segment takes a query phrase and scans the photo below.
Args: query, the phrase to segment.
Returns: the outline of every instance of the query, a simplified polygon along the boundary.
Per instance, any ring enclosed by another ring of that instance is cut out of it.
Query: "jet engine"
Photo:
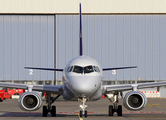
[[[143,95],[145,94],[139,91],[131,91],[127,93],[124,98],[123,103],[126,108],[130,110],[136,110],[134,111],[139,110],[140,110],[144,108],[145,107],[147,103],[147,99],[145,95]]]
[[[37,110],[41,107],[42,103],[42,96],[40,95],[36,92],[26,92],[22,94],[19,98],[18,103],[20,108],[25,111],[33,111]]]

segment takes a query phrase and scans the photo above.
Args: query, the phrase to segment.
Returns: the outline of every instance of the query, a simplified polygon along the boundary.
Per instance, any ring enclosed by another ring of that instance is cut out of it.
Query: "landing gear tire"
[[[83,97],[84,98],[79,98],[79,102],[81,100],[82,105],[81,103],[80,108],[81,108],[80,112],[80,116],[81,118],[84,114],[84,117],[87,117],[87,110],[86,109],[87,105],[85,104],[87,99],[87,98]]]
[[[83,113],[80,109],[79,116],[82,117],[83,117]],[[85,110],[84,115],[84,117],[87,117],[87,110]]]
[[[84,116],[87,117],[87,110],[85,110]]]
[[[123,106],[119,105],[118,106],[117,112],[118,116],[122,116],[122,107]]]
[[[52,106],[52,108],[51,113],[52,117],[56,117],[56,106]]]
[[[48,111],[47,110],[47,106],[43,106],[43,117],[47,117]]]
[[[109,111],[108,109],[109,113],[109,116],[113,116],[114,110],[113,111],[113,106],[111,105],[109,105]]]
[[[82,111],[79,112],[80,117],[82,117]]]

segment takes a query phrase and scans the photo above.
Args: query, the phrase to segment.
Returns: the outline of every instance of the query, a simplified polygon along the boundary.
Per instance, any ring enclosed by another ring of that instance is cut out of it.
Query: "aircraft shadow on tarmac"
[[[29,113],[25,112],[17,113],[10,113],[8,112],[2,115],[0,115],[0,119],[2,117],[43,117],[42,114],[43,113]],[[79,115],[76,114],[57,114],[57,117],[75,117]],[[51,114],[48,114],[47,118],[48,117],[52,117]]]
[[[16,113],[14,112],[1,111],[2,115],[0,115],[0,118],[5,117],[10,117],[8,118],[13,117],[24,117],[22,118],[27,117],[42,117],[42,113],[32,113],[22,112],[18,113],[20,112]],[[125,118],[159,118],[157,119],[162,118],[166,118],[166,114],[158,114],[157,113],[153,114],[155,113],[151,114],[152,113],[146,114],[140,114],[136,113],[138,114],[132,114],[126,113],[124,114],[120,117]],[[114,116],[108,116],[108,114],[88,114],[88,118],[95,117],[107,117],[105,118],[109,117],[111,118],[114,117],[119,117],[115,114]],[[56,118],[57,116],[57,118],[60,117],[72,118],[79,117],[78,115],[80,114],[57,114]],[[48,114],[48,117],[52,117],[51,114]],[[2,113],[4,112],[4,114]]]

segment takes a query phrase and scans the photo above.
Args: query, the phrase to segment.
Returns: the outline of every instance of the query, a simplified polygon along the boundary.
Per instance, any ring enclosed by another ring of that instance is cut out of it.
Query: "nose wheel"
[[[84,117],[87,117],[87,110],[84,109],[88,106],[86,104],[85,106],[86,100],[86,98],[82,98],[81,101],[82,105],[81,103],[80,108],[83,110],[80,110],[79,114],[81,118],[84,114]]]
[[[83,111],[79,110],[81,111],[79,113],[81,114],[79,114],[81,118],[82,116],[83,118]],[[87,110],[85,110],[84,113],[84,117],[87,117]]]

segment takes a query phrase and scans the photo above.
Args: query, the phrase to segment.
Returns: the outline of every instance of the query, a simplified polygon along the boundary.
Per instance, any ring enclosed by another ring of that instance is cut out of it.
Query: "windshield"
[[[73,72],[78,73],[85,73],[83,74],[94,72],[94,70],[92,66],[81,67],[79,66],[74,66]]]
[[[73,72],[79,73],[83,73],[83,67],[78,66],[74,66]]]
[[[84,73],[89,73],[94,72],[93,67],[91,66],[87,66],[85,67],[84,68]]]

